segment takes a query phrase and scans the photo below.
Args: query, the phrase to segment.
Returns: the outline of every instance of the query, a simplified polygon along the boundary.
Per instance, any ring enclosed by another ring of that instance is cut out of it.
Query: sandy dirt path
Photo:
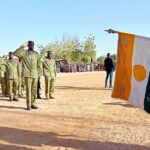
[[[112,89],[104,89],[105,72],[89,72],[91,73],[59,74],[57,78],[55,100],[46,101],[44,93],[44,81],[42,78],[42,100],[37,100],[38,110],[26,111],[25,108],[25,98],[21,98],[19,102],[9,102],[7,98],[0,97],[0,150],[72,150],[150,150],[150,115],[140,109],[133,107],[126,102],[121,100],[112,99],[111,96]]]

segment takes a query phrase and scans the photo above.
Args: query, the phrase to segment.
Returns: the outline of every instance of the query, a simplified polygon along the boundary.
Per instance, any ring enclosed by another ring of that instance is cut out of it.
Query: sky
[[[106,29],[111,28],[119,31],[131,33],[139,35],[146,36],[150,37],[150,0],[124,0],[126,1],[118,0],[0,0],[0,55],[6,54],[10,51],[13,51],[28,40],[33,40],[36,44],[40,44],[45,45],[56,39],[61,39],[62,35],[74,36],[78,36],[81,41],[85,41],[83,40],[90,34],[95,35],[95,40],[97,55],[98,56],[104,55],[108,52],[113,53],[117,53],[117,35],[110,35],[103,31]]]

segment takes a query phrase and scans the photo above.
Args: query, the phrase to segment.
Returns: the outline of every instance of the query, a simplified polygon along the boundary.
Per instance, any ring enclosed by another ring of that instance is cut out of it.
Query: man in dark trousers
[[[107,53],[107,57],[104,62],[104,65],[106,73],[105,86],[106,89],[107,87],[107,83],[109,77],[110,81],[109,87],[112,88],[112,84],[113,72],[115,69],[115,67],[113,61],[110,56],[110,53]]]
[[[40,93],[41,87],[40,78],[39,76],[37,83],[37,99],[41,99]]]

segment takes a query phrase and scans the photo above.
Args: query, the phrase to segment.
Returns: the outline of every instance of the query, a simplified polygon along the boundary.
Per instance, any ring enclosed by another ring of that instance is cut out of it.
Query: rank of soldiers
[[[0,75],[1,87],[2,95],[9,98],[10,101],[19,101],[19,97],[23,96],[23,91],[26,90],[26,100],[27,110],[35,109],[39,109],[36,105],[36,97],[40,99],[39,89],[40,84],[39,79],[40,81],[40,76],[44,75],[45,79],[45,95],[47,99],[54,99],[55,84],[56,76],[56,65],[55,61],[52,57],[52,51],[48,51],[44,50],[39,55],[34,49],[34,42],[32,41],[28,41],[28,43],[23,45],[15,51],[13,52],[9,52],[8,57],[0,57]],[[26,46],[29,49],[25,50]]]

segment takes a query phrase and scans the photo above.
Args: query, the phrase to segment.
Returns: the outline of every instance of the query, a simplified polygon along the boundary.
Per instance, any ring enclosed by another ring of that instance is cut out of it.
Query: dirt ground
[[[66,150],[150,150],[150,114],[148,114],[142,110],[131,106],[127,102],[120,100],[112,99],[111,96],[112,89],[104,89],[104,84],[105,72],[89,72],[91,73],[59,74],[57,76],[55,100],[49,100],[44,99],[44,81],[42,78],[42,100],[37,100],[38,110],[26,111],[25,98],[21,98],[19,102],[9,102],[8,98],[0,97],[0,150]]]

